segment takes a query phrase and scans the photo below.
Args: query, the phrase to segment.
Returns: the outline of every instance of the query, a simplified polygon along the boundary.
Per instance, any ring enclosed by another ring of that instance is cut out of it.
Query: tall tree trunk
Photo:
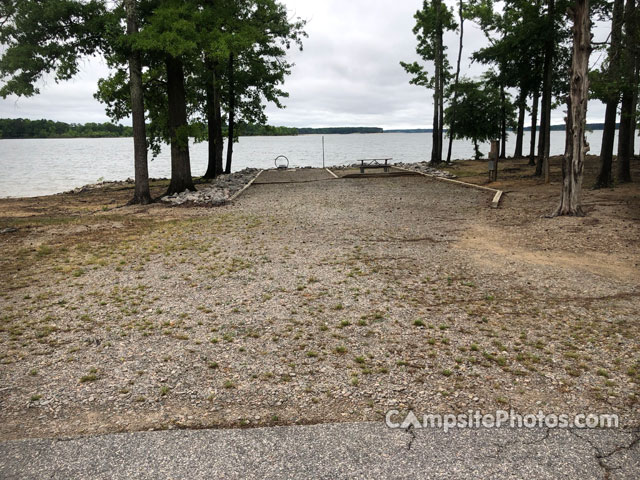
[[[190,166],[188,128],[183,64],[180,60],[169,55],[165,59],[167,74],[168,120],[171,148],[171,181],[167,193],[169,195],[187,190],[195,191]]]
[[[208,165],[207,170],[203,178],[207,179],[211,179],[223,173],[223,146],[222,123],[220,101],[220,92],[219,81],[217,77],[218,62],[206,62],[207,70],[210,76],[207,83],[206,93],[207,101],[208,153]]]
[[[499,158],[506,158],[506,142],[507,138],[506,117],[506,98],[504,86],[501,82],[500,87],[501,109],[501,140],[500,153]]]
[[[208,166],[203,178],[208,179],[214,179],[218,173],[216,170],[216,123],[215,100],[215,75],[213,62],[205,59],[205,66],[208,77],[206,81],[206,108],[207,120],[208,142]]]
[[[640,65],[639,58],[636,58],[636,70],[634,82],[635,87],[633,93],[632,112],[637,115],[638,100],[638,89],[637,87],[640,83]],[[631,159],[633,159],[635,155],[635,143],[637,124],[637,117],[635,116],[633,121],[631,122],[630,143],[629,150]]]
[[[440,122],[441,116],[440,109],[442,92],[441,91],[442,82],[441,79],[442,71],[441,73],[442,62],[441,58],[442,52],[442,44],[441,11],[441,0],[433,0],[433,5],[436,11],[436,21],[435,30],[436,39],[434,65],[435,66],[434,81],[434,114],[433,137],[432,153],[431,158],[431,163],[438,164],[442,162],[442,126]]]
[[[234,136],[235,122],[235,89],[234,68],[235,70],[234,61],[234,56],[232,52],[229,57],[229,75],[228,73],[229,81],[229,107],[228,130],[228,139],[227,154],[225,172],[226,174],[230,174],[232,161]]]
[[[459,45],[456,69],[454,84],[454,94],[452,106],[452,119],[451,124],[455,126],[457,110],[457,98],[458,94],[457,89],[459,81],[459,77],[461,66],[461,60],[463,49],[464,25],[463,0],[460,0],[459,5],[459,29],[460,27]],[[447,156],[447,163],[451,161],[453,139],[455,131],[454,133],[452,126],[450,126],[448,134],[449,138]]]
[[[441,52],[440,59],[441,63],[440,70],[440,85],[439,108],[439,125],[440,129],[439,136],[439,149],[438,156],[442,162],[443,155],[444,137],[444,92],[445,84],[444,86],[445,76],[443,73],[444,69],[444,57],[443,52]]]
[[[613,152],[616,129],[617,110],[620,99],[620,95],[619,91],[614,91],[606,100],[606,105],[605,116],[600,155],[601,162],[600,171],[595,184],[595,188],[604,188],[613,186],[612,163],[613,165]],[[613,9],[611,35],[611,42],[608,55],[607,81],[616,81],[620,72],[622,27],[624,20],[624,0],[615,0]]]
[[[135,186],[134,197],[130,200],[129,204],[149,204],[151,199],[149,184],[145,116],[142,76],[142,66],[140,52],[132,49],[129,55],[130,94],[131,98],[134,151]],[[136,4],[135,0],[125,0],[127,24],[127,35],[134,35],[138,32]]]
[[[214,114],[215,112],[214,121],[215,151],[215,167],[216,175],[219,175],[223,173],[223,154],[224,148],[223,125],[223,121],[221,109],[221,84],[220,77],[216,76],[214,84]],[[216,65],[216,75],[217,75],[217,71],[218,65]]]
[[[584,158],[589,149],[589,145],[586,141],[585,132],[589,82],[588,75],[588,67],[591,45],[589,5],[589,0],[576,0],[570,11],[573,22],[573,50],[570,86],[571,109],[569,113],[572,138],[570,153],[563,158],[563,181],[561,201],[553,215],[584,215],[580,201],[584,164]]]
[[[555,0],[548,0],[548,29],[546,42],[543,75],[542,115],[541,122],[541,128],[539,138],[538,162],[536,168],[536,176],[541,176],[543,172],[543,168],[548,169],[550,145],[550,124],[552,99],[553,59],[555,46],[554,41],[554,28]]]
[[[523,158],[523,146],[524,124],[526,113],[526,101],[528,94],[525,90],[521,88],[519,97],[518,101],[519,111],[517,128],[516,135],[516,143],[514,153],[514,158]]]
[[[637,91],[637,84],[633,83],[635,79],[635,62],[637,45],[636,10],[636,0],[626,0],[624,18],[625,28],[625,43],[624,48],[626,53],[624,61],[623,71],[624,85],[622,90],[621,113],[618,147],[617,170],[617,182],[624,183],[631,181],[630,161],[633,154],[631,150],[633,130],[633,122],[635,121],[634,102],[634,91]]]
[[[535,166],[535,151],[537,131],[537,122],[539,101],[540,93],[537,87],[533,95],[533,101],[531,119],[531,132],[530,145],[529,162],[529,166]]]

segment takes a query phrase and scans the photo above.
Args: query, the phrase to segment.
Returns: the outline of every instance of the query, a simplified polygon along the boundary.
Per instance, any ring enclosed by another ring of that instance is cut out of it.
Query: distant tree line
[[[377,133],[383,133],[383,129],[376,127],[333,127],[329,128],[298,128],[298,133],[302,135],[311,134],[351,134],[358,133],[362,134]]]
[[[134,134],[132,127],[120,125],[116,125],[112,123],[92,123],[80,124],[60,122],[49,120],[32,120],[19,118],[17,119],[0,119],[0,138],[5,139],[46,138],[79,138],[130,137]]]
[[[33,120],[19,118],[15,119],[0,119],[0,139],[53,138],[93,138],[116,137],[133,137],[133,128],[119,124],[108,123],[91,123],[81,124],[60,122],[49,120]],[[253,124],[239,122],[235,127],[235,136],[292,136],[312,134],[356,134],[383,133],[384,129],[377,127],[339,127],[317,128],[302,128]],[[200,138],[206,135],[206,129],[204,125],[199,133],[196,127],[192,131],[194,138]],[[222,125],[222,137],[228,137],[228,125]]]

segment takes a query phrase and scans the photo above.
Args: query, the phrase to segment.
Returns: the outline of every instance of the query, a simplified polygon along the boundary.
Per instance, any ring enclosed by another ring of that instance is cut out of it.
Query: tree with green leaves
[[[10,95],[29,97],[41,93],[38,85],[46,76],[51,76],[57,82],[71,79],[78,73],[80,58],[99,52],[105,43],[101,33],[105,31],[105,9],[102,1],[56,0],[41,1],[19,0],[7,0],[0,3],[0,44],[6,47],[0,59],[0,77],[5,83],[0,89],[0,95],[4,98]]]
[[[242,2],[235,2],[238,6],[229,25],[231,39],[227,42],[228,50],[226,89],[228,124],[228,140],[225,173],[231,173],[233,143],[237,140],[236,123],[241,122],[245,123],[266,124],[265,101],[272,103],[279,108],[284,108],[279,99],[289,96],[281,87],[285,78],[290,73],[292,65],[287,61],[286,53],[294,45],[302,50],[302,39],[306,34],[303,29],[306,22],[298,18],[290,21],[286,6],[275,0],[246,0]]]
[[[409,83],[433,89],[434,93],[433,140],[432,145],[431,162],[436,164],[442,162],[444,110],[444,94],[446,86],[451,76],[449,63],[446,54],[446,48],[443,44],[443,32],[456,30],[457,26],[452,11],[440,0],[424,0],[422,9],[416,12],[414,16],[416,23],[413,31],[418,41],[416,52],[424,62],[432,62],[434,66],[434,73],[431,77],[426,70],[426,66],[416,62],[411,63],[400,62],[405,71],[413,76]]]
[[[52,75],[56,81],[68,80],[78,73],[80,58],[99,53],[120,51],[122,55],[128,56],[131,79],[130,101],[134,106],[135,193],[131,203],[147,203],[151,201],[149,190],[146,151],[146,144],[144,140],[144,106],[138,79],[142,69],[137,52],[131,48],[129,40],[135,35],[137,28],[136,1],[125,0],[127,27],[123,32],[118,21],[119,17],[108,10],[105,1],[53,0],[38,2],[22,0],[13,0],[0,3],[0,43],[7,47],[0,60],[0,76],[7,81],[0,91],[4,99],[11,94],[28,97],[39,93],[38,83],[47,75]]]
[[[449,105],[445,110],[444,122],[457,139],[469,139],[473,142],[476,161],[483,156],[479,149],[479,143],[485,142],[499,138],[502,130],[503,102],[500,88],[496,83],[484,80],[476,81],[466,78],[461,78],[457,86],[457,97],[456,116],[453,115],[453,106]],[[514,121],[513,106],[507,110],[507,122],[511,125]],[[455,93],[449,90],[449,96]]]
[[[457,104],[457,86],[459,82],[464,38],[464,24],[466,13],[465,4],[463,0],[459,0],[458,7],[458,15],[459,23],[458,27],[459,31],[459,36],[458,53],[456,65],[456,70],[454,78],[453,91],[453,96],[451,100],[452,112],[452,124],[456,124]],[[448,133],[449,140],[447,154],[447,163],[451,162],[452,149],[454,136],[452,130],[449,128]]]
[[[149,186],[145,111],[142,76],[142,63],[140,51],[129,46],[128,52],[129,74],[129,80],[131,103],[134,149],[135,189],[133,198],[130,203],[135,204],[147,204],[151,202],[151,196]],[[129,39],[138,34],[138,12],[136,0],[125,0],[126,20],[127,24],[126,33]]]

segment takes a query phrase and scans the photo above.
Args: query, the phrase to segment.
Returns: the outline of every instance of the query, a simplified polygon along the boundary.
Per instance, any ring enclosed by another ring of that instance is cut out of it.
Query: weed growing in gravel
[[[79,379],[80,383],[92,382],[97,380],[98,378],[98,374],[97,376],[98,370],[94,367],[89,370],[89,373],[83,376]]]

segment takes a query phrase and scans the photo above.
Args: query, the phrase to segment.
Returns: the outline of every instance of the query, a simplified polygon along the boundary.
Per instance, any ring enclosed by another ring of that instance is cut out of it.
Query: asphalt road
[[[0,442],[0,479],[155,479],[159,478],[186,479],[287,479],[310,478],[333,479],[429,478],[554,479],[640,479],[640,433],[621,430],[549,430],[545,429],[453,430],[446,433],[440,430],[391,430],[377,422],[232,430],[163,431],[105,435],[70,439],[41,439]]]

